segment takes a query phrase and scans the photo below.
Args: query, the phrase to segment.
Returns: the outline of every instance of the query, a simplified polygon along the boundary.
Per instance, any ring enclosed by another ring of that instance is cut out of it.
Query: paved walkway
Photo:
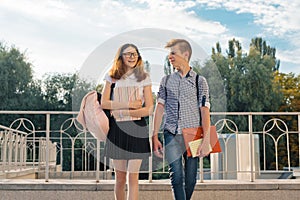
[[[42,200],[46,199],[49,200],[56,199],[73,200],[86,199],[90,200],[94,199],[103,200],[114,200],[113,196],[114,180],[102,180],[98,183],[94,180],[74,180],[52,179],[47,182],[42,179],[0,179],[0,200],[16,200],[20,199],[25,200]],[[261,179],[254,182],[247,181],[227,180],[206,180],[202,183],[198,182],[193,195],[193,200],[201,199],[210,200],[222,199],[223,200],[236,200],[241,199],[245,200],[286,199],[300,200],[300,179],[289,179],[283,180],[265,179]],[[140,200],[165,200],[172,199],[172,194],[169,180],[155,180],[151,183],[147,180],[140,180]]]

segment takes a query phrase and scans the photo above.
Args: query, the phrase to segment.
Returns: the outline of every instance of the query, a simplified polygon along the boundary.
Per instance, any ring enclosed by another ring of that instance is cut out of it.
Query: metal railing
[[[26,165],[26,137],[27,133],[20,131],[11,129],[7,127],[0,125],[0,129],[2,129],[2,131],[0,131],[1,151],[0,150],[1,156],[1,162],[0,171],[4,172],[8,172],[12,170],[23,169]]]
[[[36,139],[29,139],[30,133],[26,133],[26,132],[0,125],[0,173],[2,173],[2,177],[7,178],[6,174],[15,172],[19,172],[25,170],[29,168],[38,170],[46,166],[46,160],[47,154],[46,150],[47,146],[51,147],[49,153],[51,159],[49,160],[51,164],[56,164],[56,144],[49,142],[48,146],[44,137],[40,137]],[[30,148],[30,146],[37,146],[38,153],[36,153],[35,148]]]
[[[98,183],[100,179],[100,174],[103,174],[103,178],[109,178],[107,174],[113,171],[110,161],[103,155],[104,143],[96,140],[90,133],[85,131],[75,119],[77,112],[41,111],[0,111],[0,116],[18,116],[6,126],[0,125],[0,172],[6,173],[12,170],[21,170],[29,166],[36,168],[39,173],[43,173],[46,183],[49,179],[50,174],[67,172],[71,175],[67,178],[75,178],[77,172],[87,173],[92,172],[96,177]],[[288,172],[300,167],[300,113],[272,112],[267,113],[235,112],[237,113],[211,112],[212,120],[212,124],[216,125],[219,138],[222,148],[222,153],[210,155],[210,159],[200,159],[199,168],[199,178],[202,183],[206,176],[208,179],[237,179],[245,177],[251,181],[253,181],[265,172],[279,173]],[[153,178],[159,178],[168,173],[166,169],[167,163],[165,157],[158,159],[152,155],[148,160],[144,160],[140,173],[146,174],[147,178],[151,182]],[[51,169],[59,166],[62,169]],[[149,119],[151,129],[151,119]],[[149,129],[149,134],[153,132]]]

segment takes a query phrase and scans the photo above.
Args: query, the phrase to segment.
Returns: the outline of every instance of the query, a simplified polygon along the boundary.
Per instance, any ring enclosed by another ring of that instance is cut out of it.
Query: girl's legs
[[[113,160],[113,164],[115,169],[116,178],[116,182],[114,190],[115,194],[115,199],[118,200],[125,200],[125,190],[126,182],[127,170],[129,173],[128,188],[128,192],[127,199],[130,200],[138,200],[139,192],[138,182],[139,176],[139,171],[142,161],[137,159],[135,160]]]
[[[128,188],[128,192],[127,199],[130,200],[138,200],[139,194],[139,186],[138,182],[139,178],[139,171],[142,161],[143,160],[129,160],[128,163],[128,167],[127,169],[129,173]]]
[[[113,160],[113,163],[115,171],[115,177],[116,181],[114,189],[115,199],[118,200],[125,200],[125,195],[126,177],[127,174],[126,171],[127,160]]]

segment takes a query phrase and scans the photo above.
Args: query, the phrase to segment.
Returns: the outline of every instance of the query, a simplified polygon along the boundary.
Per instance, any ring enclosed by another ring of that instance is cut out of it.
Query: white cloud
[[[135,3],[130,3],[123,1],[113,1],[109,0],[95,1],[86,1],[82,0],[65,2],[57,0],[45,1],[34,0],[18,3],[8,0],[3,0],[0,5],[0,23],[1,27],[10,27],[0,32],[0,39],[14,44],[22,49],[28,49],[29,58],[34,61],[35,69],[39,75],[46,71],[72,71],[83,63],[85,58],[90,52],[107,39],[120,33],[136,29],[147,28],[160,28],[172,30],[188,36],[198,41],[204,41],[201,45],[212,45],[208,39],[215,39],[221,34],[226,33],[227,29],[218,22],[208,22],[200,19],[192,12],[185,11],[196,4],[192,1],[183,1],[179,3],[172,1],[132,1]]]
[[[142,0],[110,1],[112,0],[90,1],[81,0],[67,1],[53,0],[47,1],[31,0],[21,1],[1,0],[0,9],[0,27],[9,27],[0,31],[0,40],[14,44],[22,49],[27,49],[29,58],[33,60],[38,76],[45,71],[72,72],[82,64],[89,54],[99,45],[108,39],[118,34],[136,29],[147,28],[158,28],[172,30],[187,36],[191,38],[208,51],[218,41],[226,46],[229,39],[234,37],[224,25],[217,21],[206,21],[200,18],[190,9],[198,5],[206,5],[212,8],[221,7],[240,13],[252,13],[255,17],[255,23],[259,24],[265,28],[266,32],[281,36],[286,36],[289,41],[294,44],[300,45],[299,35],[295,35],[299,30],[300,19],[297,15],[297,6],[299,9],[299,4],[296,0],[284,1],[276,0],[271,3],[265,1],[251,0],[232,0],[228,1],[218,0],[183,1],[177,2],[169,0],[154,0],[150,1]],[[285,59],[289,59],[285,52],[281,52]],[[240,38],[241,43],[246,39]]]
[[[18,14],[29,16],[36,19],[37,20],[57,20],[62,19],[67,17],[69,12],[70,12],[70,8],[67,5],[60,1],[56,0],[41,1],[37,0],[25,1],[18,1],[2,0],[1,3],[0,7],[15,13]]]
[[[299,69],[298,71],[300,72],[300,57],[298,56],[294,56],[296,55],[300,55],[300,48],[298,48],[291,51],[292,50],[285,50],[277,52],[277,57],[286,62],[294,63]]]
[[[198,0],[197,3],[204,5],[206,5],[212,9],[224,8],[230,11],[234,11],[237,13],[248,13],[252,14],[255,18],[254,22],[259,25],[263,26],[268,33],[271,33],[277,36],[284,36],[284,35],[300,31],[300,15],[298,14],[300,6],[300,2],[297,0],[291,0],[287,1],[277,0],[268,1],[258,0]]]
[[[254,15],[254,23],[258,24],[265,31],[260,34],[264,37],[275,37],[285,42],[287,44],[284,46],[289,46],[289,50],[276,48],[277,50],[277,56],[281,61],[293,63],[296,67],[293,68],[293,70],[300,74],[300,61],[299,57],[300,49],[300,17],[299,13],[300,5],[300,1],[296,0],[282,1],[284,0],[274,0],[270,1],[260,0],[198,0],[197,3],[201,5],[205,5],[212,9],[226,8],[229,11],[233,11],[237,13],[248,13]]]

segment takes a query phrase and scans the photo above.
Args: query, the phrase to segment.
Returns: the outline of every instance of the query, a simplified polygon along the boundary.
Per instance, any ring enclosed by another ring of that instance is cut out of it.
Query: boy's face
[[[187,52],[181,52],[179,48],[179,44],[172,46],[169,53],[168,58],[173,67],[179,71],[183,70],[182,69],[182,67],[186,66],[188,64],[187,57]]]

